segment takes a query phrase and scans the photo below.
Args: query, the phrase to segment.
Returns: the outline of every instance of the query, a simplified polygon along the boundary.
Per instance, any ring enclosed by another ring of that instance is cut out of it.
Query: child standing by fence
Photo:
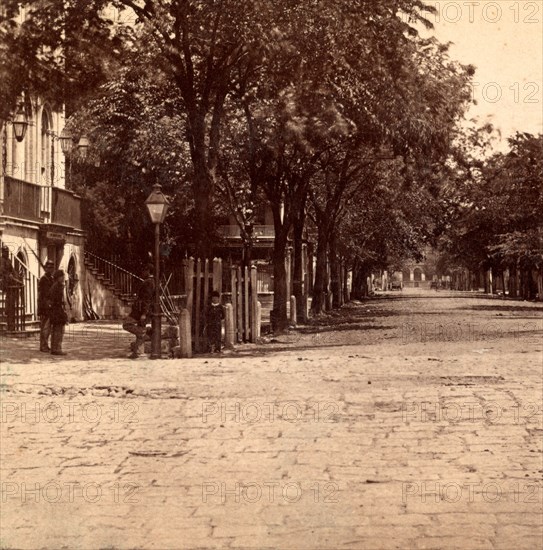
[[[209,344],[211,349],[211,353],[221,353],[222,321],[224,318],[224,309],[220,302],[220,293],[214,290],[211,295],[211,302],[206,311],[206,325]]]

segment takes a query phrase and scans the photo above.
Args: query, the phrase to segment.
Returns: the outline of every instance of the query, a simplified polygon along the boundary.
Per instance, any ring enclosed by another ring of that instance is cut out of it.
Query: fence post
[[[293,294],[290,298],[290,321],[291,325],[296,326],[297,324],[297,317],[296,302],[296,298]]]
[[[235,331],[234,322],[233,308],[232,304],[225,304],[225,347],[228,349],[232,349],[234,346]]]
[[[212,289],[222,294],[222,260],[218,258],[213,258],[213,267],[212,271],[213,275]]]
[[[249,271],[247,266],[245,266],[244,269],[243,293],[244,315],[244,341],[250,341],[250,319],[249,296]]]
[[[195,314],[194,318],[195,320],[193,329],[194,333],[195,349],[196,353],[200,351],[200,321],[201,299],[201,260],[197,258],[196,265],[196,282],[195,305]]]
[[[234,342],[238,343],[237,342],[237,300],[238,302],[237,293],[237,271],[236,267],[232,266],[230,267],[231,273],[231,300],[233,316],[234,334]]]
[[[240,342],[244,341],[244,337],[243,310],[243,287],[242,270],[240,266],[238,266],[237,271],[237,315],[238,341]]]
[[[191,325],[191,317],[189,311],[186,309],[182,309],[179,316],[179,339],[180,351],[179,356],[182,358],[188,358],[192,357]]]
[[[287,296],[291,296],[292,284],[292,249],[287,246],[285,262],[286,276]]]
[[[190,315],[192,316],[193,308],[193,289],[194,279],[193,281],[194,273],[194,260],[195,259],[191,258],[183,261],[184,274],[185,280],[186,303],[186,307]]]
[[[256,342],[257,334],[257,322],[258,324],[257,313],[258,296],[257,287],[257,266],[251,266],[250,281],[251,286],[250,301],[250,312],[251,332],[250,337],[252,343]]]
[[[261,328],[262,310],[262,306],[260,302],[258,300],[257,305],[257,309],[256,330],[256,339],[260,339],[261,335]]]

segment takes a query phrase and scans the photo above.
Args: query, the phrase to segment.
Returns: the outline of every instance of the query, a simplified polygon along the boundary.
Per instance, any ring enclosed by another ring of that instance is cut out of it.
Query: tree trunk
[[[367,271],[365,267],[359,264],[355,264],[353,268],[352,297],[356,299],[360,300],[368,296],[367,275]]]
[[[274,292],[272,318],[272,329],[274,333],[281,333],[288,327],[287,308],[287,278],[285,262],[286,246],[286,239],[276,239],[274,245],[273,258],[274,270]]]
[[[330,259],[331,288],[332,298],[332,308],[338,308],[342,306],[341,299],[341,268],[337,253],[337,249],[335,232],[332,230],[329,241]]]
[[[498,269],[492,269],[491,272],[491,284],[492,294],[497,294],[498,288],[497,289],[497,285],[499,278],[499,274],[497,270]]]
[[[192,186],[195,204],[194,228],[195,248],[195,255],[203,260],[212,256],[212,234],[213,236],[211,198],[213,187],[213,179],[207,163],[207,150],[205,134],[205,117],[198,113],[194,113],[189,118],[188,140],[190,148],[193,168],[193,182]]]
[[[529,300],[536,300],[536,298],[538,291],[538,272],[534,269],[533,268],[529,270]]]
[[[327,228],[319,226],[318,230],[317,251],[316,257],[317,255],[315,274],[315,280],[313,288],[313,292],[312,305],[311,309],[314,314],[321,314],[325,310],[326,302],[326,295],[328,288],[327,254],[328,250],[328,236]]]
[[[281,215],[281,202],[271,204],[273,214],[275,235],[273,252],[272,257],[273,262],[274,284],[274,288],[273,309],[271,313],[271,319],[272,329],[274,333],[282,333],[288,327],[287,302],[291,298],[287,294],[287,281],[286,258],[289,231],[290,227],[284,224]]]
[[[348,303],[350,300],[349,292],[348,287],[348,274],[349,272],[346,261],[344,260],[342,276],[343,295],[343,299],[344,303]]]
[[[484,276],[484,290],[485,294],[487,294],[491,293],[490,280],[489,270],[486,269],[485,268],[483,278]]]
[[[297,321],[303,324],[307,321],[306,316],[305,295],[305,291],[303,283],[304,271],[303,237],[304,221],[305,216],[298,216],[294,222],[293,228],[294,246],[293,288],[293,294],[296,299],[296,305]]]

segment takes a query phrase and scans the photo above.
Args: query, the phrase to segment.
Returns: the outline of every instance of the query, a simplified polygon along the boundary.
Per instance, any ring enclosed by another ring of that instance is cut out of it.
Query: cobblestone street
[[[127,360],[129,337],[117,322],[69,325],[64,343],[68,356],[59,358],[39,353],[37,339],[1,341],[1,549],[196,549],[203,548],[404,550],[411,549],[536,549],[543,544],[542,374],[543,366],[543,305],[494,299],[468,293],[394,293],[346,306],[338,313],[263,344],[241,346],[226,355],[179,360]]]

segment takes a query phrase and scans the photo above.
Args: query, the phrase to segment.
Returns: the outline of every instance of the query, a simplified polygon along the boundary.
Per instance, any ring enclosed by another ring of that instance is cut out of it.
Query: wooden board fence
[[[222,296],[222,303],[228,302],[232,304],[234,343],[249,342],[255,342],[260,334],[260,311],[258,307],[257,276],[257,269],[255,265],[251,268],[229,265],[225,273],[223,274],[223,260],[216,258],[212,261],[191,258],[183,261],[184,276],[186,297],[186,309],[190,312],[191,322],[192,339],[195,353],[206,352],[208,346],[206,332],[206,311],[212,291],[218,291]],[[225,280],[224,276],[229,274],[229,279]]]

